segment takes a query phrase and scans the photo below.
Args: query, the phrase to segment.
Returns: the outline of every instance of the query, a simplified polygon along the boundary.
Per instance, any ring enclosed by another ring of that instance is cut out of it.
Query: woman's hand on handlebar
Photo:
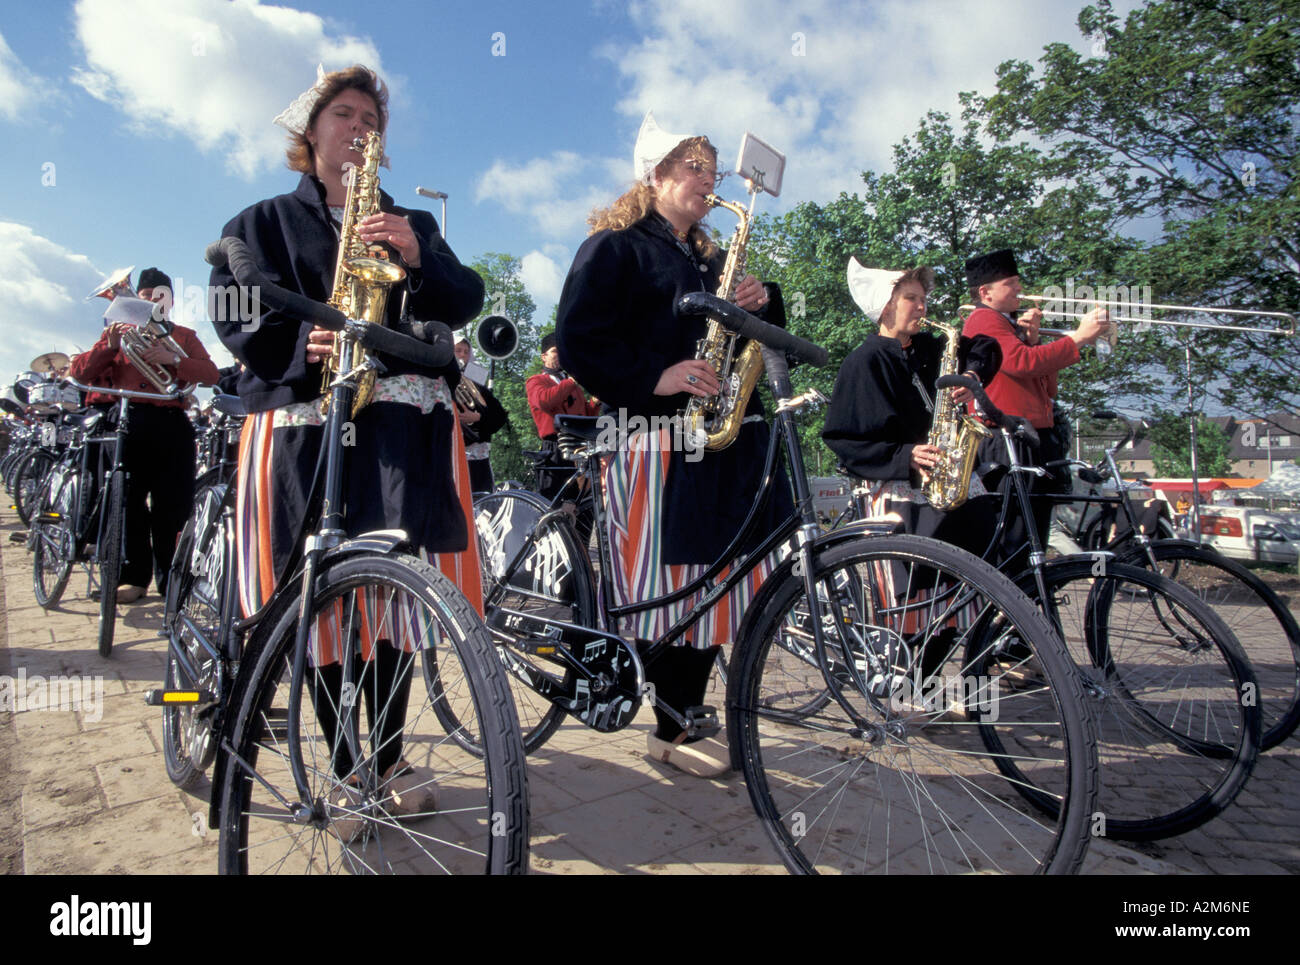
[[[716,395],[720,387],[715,373],[709,363],[702,360],[686,359],[664,370],[654,389],[654,395],[668,396],[683,392],[702,397]]]

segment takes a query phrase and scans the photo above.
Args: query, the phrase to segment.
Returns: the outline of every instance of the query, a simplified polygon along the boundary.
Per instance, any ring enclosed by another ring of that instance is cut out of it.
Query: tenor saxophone
[[[407,277],[404,269],[384,259],[372,257],[368,246],[360,237],[358,225],[361,220],[380,211],[378,168],[383,156],[382,139],[378,132],[372,131],[364,138],[358,138],[353,145],[363,152],[363,164],[352,169],[346,199],[333,287],[329,303],[350,319],[383,325],[389,288]],[[335,334],[332,351],[323,371],[321,411],[328,411],[331,386],[338,377],[351,375],[368,360],[369,353],[352,337],[340,332]],[[376,371],[366,367],[360,374],[351,410],[352,417],[371,400],[374,391]]]
[[[703,441],[704,450],[717,451],[732,445],[738,435],[750,397],[763,370],[761,346],[753,340],[746,340],[737,353],[739,337],[711,318],[705,337],[698,342],[695,359],[707,361],[717,376],[720,387],[718,395],[710,397],[692,396],[681,414],[683,428],[689,438]],[[728,249],[717,296],[729,301],[734,297],[736,285],[744,275],[745,257],[752,220],[749,211],[739,204],[728,202],[710,193],[705,200],[713,207],[723,207],[737,216],[739,220]]]
[[[980,441],[992,435],[991,431],[975,418],[962,412],[952,398],[954,388],[945,388],[936,393],[933,422],[927,442],[940,450],[938,463],[930,470],[922,489],[934,509],[947,512],[967,502]],[[925,324],[944,333],[946,344],[940,367],[940,376],[955,374],[958,367],[959,330],[952,326],[926,319]]]

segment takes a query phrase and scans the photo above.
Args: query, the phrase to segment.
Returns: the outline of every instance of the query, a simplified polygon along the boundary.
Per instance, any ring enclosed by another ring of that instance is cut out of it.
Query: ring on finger
[[[687,375],[687,382],[692,385],[696,384],[699,381],[697,376],[693,375]]]

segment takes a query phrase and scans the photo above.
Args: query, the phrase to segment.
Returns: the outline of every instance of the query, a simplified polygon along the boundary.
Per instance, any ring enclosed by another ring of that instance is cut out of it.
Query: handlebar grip
[[[445,368],[454,357],[453,346],[450,329],[441,322],[426,322],[421,324],[424,332],[434,338],[433,342],[422,341],[404,333],[378,325],[366,323],[360,334],[360,342],[364,347],[431,369]]]
[[[1032,445],[1037,446],[1041,443],[1035,428],[1024,418],[1006,415],[989,400],[983,388],[977,380],[967,376],[954,374],[941,376],[936,383],[936,389],[955,388],[965,388],[971,391],[986,417],[1003,429],[1021,438]]]
[[[207,246],[204,259],[215,267],[228,266],[237,284],[241,287],[254,289],[255,303],[330,330],[339,331],[345,326],[346,318],[343,313],[332,307],[286,289],[269,281],[254,261],[244,240],[229,235]]]
[[[789,372],[789,366],[784,352],[763,345],[762,354],[770,383],[777,399],[789,397],[792,393]]]
[[[714,295],[704,292],[692,292],[684,295],[677,301],[676,312],[678,316],[705,316],[713,318],[730,330],[742,336],[753,339],[765,346],[783,351],[817,367],[825,366],[829,360],[829,353],[825,348],[801,338],[786,330],[763,321],[741,308]]]

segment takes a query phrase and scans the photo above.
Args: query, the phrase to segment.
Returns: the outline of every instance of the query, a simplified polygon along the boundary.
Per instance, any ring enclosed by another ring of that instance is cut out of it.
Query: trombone
[[[1252,310],[1211,306],[1189,306],[1153,303],[1020,294],[1022,300],[1045,303],[1042,309],[1044,318],[1080,320],[1086,313],[1074,313],[1050,306],[1054,304],[1086,303],[1112,311],[1109,317],[1111,325],[1106,338],[1113,349],[1118,337],[1118,323],[1132,323],[1138,325],[1156,325],[1246,333],[1295,336],[1297,328],[1295,315],[1278,311]],[[1114,314],[1115,310],[1145,312],[1154,310],[1175,315],[1224,315],[1242,318],[1245,323],[1237,324],[1182,320],[1175,318],[1154,318],[1149,315]],[[1052,329],[1043,327],[1038,330],[1040,335],[1064,336],[1072,332],[1068,329]],[[967,314],[974,311],[977,306],[961,305],[960,311]]]

